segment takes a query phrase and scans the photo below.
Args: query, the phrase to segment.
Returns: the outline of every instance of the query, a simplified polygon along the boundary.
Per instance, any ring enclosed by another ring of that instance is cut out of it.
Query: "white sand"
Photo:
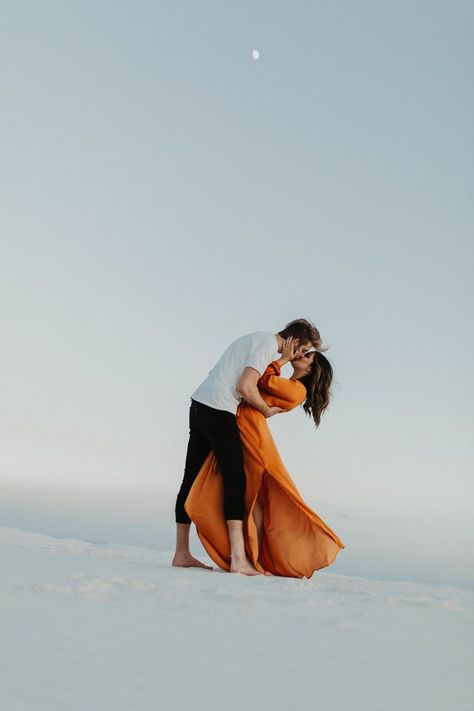
[[[0,526],[0,604],[1,664],[0,707],[6,711],[145,711],[266,709],[288,711],[304,704],[306,709],[384,711],[451,711],[474,708],[473,641],[474,590],[405,582],[387,582],[333,574],[330,568],[315,573],[312,580],[231,575],[219,570],[179,569],[170,567],[172,552],[112,544],[93,544],[72,539],[61,539]],[[205,554],[200,559],[212,564]]]

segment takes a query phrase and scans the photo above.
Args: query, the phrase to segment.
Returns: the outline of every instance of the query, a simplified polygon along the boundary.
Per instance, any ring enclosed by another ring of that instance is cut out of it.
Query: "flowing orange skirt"
[[[259,411],[242,401],[237,411],[236,419],[242,440],[246,481],[245,504],[246,513],[243,523],[244,542],[248,557],[259,572],[288,577],[311,578],[314,571],[330,565],[345,545],[303,500],[296,486],[281,460],[265,417]],[[230,545],[227,526],[223,511],[223,481],[214,452],[210,452],[194,482],[185,503],[185,509],[196,526],[197,535],[211,559],[223,570],[230,571]],[[253,511],[257,497],[263,509],[263,540],[260,551],[256,525],[253,516]],[[266,403],[273,404],[277,399],[266,398]]]

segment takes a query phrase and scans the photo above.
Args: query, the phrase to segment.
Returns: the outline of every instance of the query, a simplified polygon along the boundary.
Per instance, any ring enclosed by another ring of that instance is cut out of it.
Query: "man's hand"
[[[279,413],[284,412],[284,409],[277,407],[268,407],[268,408],[265,414],[265,417],[268,418],[274,415]]]
[[[262,397],[258,389],[257,384],[261,376],[257,370],[247,365],[237,385],[237,391],[242,398],[249,404],[258,410],[267,418],[284,411],[283,409],[276,407],[269,407]]]

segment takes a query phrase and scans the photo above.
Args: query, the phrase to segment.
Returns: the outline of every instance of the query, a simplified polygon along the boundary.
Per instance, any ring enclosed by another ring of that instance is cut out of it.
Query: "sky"
[[[283,460],[308,504],[349,544],[352,516],[410,521],[425,521],[402,546],[433,545],[433,530],[446,539],[472,542],[473,306],[472,85],[474,8],[470,2],[336,2],[298,1],[94,2],[0,2],[0,111],[2,386],[0,402],[1,485],[129,492],[172,502],[182,480],[187,441],[189,398],[228,345],[242,334],[263,330],[275,333],[293,318],[309,318],[317,325],[334,372],[332,400],[317,430],[300,408],[268,422]]]

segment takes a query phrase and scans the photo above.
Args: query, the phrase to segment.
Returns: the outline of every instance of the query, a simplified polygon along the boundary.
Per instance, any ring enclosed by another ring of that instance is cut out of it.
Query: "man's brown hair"
[[[313,347],[322,352],[328,349],[323,347],[322,346],[322,340],[319,331],[311,321],[302,318],[291,321],[280,331],[277,333],[284,339],[291,337],[299,340],[300,345],[310,342],[312,343]]]

